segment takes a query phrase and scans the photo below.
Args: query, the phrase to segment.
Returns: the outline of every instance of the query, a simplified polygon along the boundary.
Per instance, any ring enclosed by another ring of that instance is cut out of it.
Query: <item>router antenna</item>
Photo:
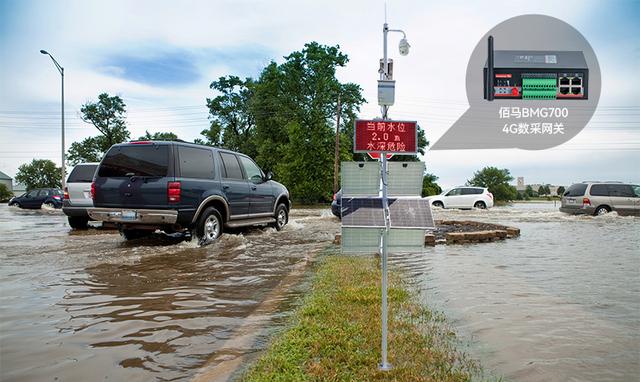
[[[495,87],[494,89],[494,55],[493,40],[493,36],[490,35],[488,38],[488,47],[486,83],[486,98],[489,102],[494,100]]]

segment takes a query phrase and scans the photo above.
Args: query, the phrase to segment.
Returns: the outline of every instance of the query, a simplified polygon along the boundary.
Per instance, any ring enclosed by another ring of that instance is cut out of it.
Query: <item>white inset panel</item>
[[[380,186],[380,162],[342,162],[341,167],[341,179],[342,197],[373,196],[378,197]]]

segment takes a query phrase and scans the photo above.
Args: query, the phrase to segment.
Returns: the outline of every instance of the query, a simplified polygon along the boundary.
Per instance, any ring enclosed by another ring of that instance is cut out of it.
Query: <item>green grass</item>
[[[467,381],[480,370],[478,366],[455,349],[455,334],[448,329],[443,316],[435,314],[417,302],[398,274],[391,274],[389,293],[390,314],[389,319],[389,360],[393,367],[391,371],[381,372],[376,369],[380,359],[380,307],[381,303],[379,261],[372,257],[350,257],[336,254],[322,257],[317,268],[310,291],[305,297],[303,303],[292,315],[290,325],[274,339],[269,348],[243,375],[243,381]]]

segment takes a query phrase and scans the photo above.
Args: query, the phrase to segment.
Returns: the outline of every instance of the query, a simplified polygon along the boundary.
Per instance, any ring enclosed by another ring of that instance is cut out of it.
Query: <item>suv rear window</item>
[[[214,179],[213,152],[209,149],[179,146],[178,147],[178,151],[180,162],[180,166],[181,176],[187,178]]]
[[[97,166],[98,165],[77,165],[73,170],[69,176],[67,182],[72,183],[91,183],[93,179]]]
[[[144,144],[132,145],[117,146],[109,150],[102,162],[98,171],[99,177],[120,177],[143,176],[163,177],[167,176],[169,159],[168,150],[168,145]]]
[[[242,171],[235,155],[233,154],[221,152],[220,155],[223,163],[224,171],[223,178],[233,179],[237,179],[242,180],[243,178]]]
[[[579,184],[575,184],[569,187],[569,189],[565,192],[563,196],[574,197],[584,196],[587,186],[587,184],[581,183]]]

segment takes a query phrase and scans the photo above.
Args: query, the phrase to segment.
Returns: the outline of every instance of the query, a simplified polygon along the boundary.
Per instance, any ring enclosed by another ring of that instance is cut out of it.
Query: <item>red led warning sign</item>
[[[404,154],[417,154],[417,123],[414,121],[394,121],[356,120],[355,125],[354,152],[382,152]]]

